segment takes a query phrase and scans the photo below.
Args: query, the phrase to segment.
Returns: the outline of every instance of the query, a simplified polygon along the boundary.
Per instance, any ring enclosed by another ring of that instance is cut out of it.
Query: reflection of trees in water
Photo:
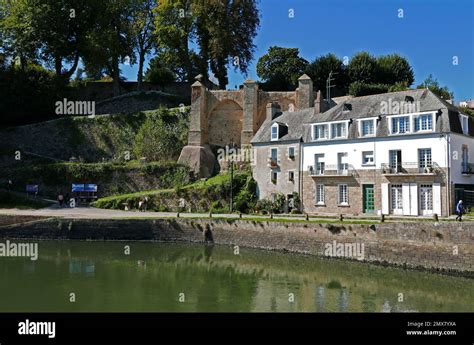
[[[375,312],[376,310],[376,305],[375,301],[377,296],[375,295],[377,294],[366,293],[362,293],[362,311],[367,312]]]
[[[316,296],[315,300],[316,304],[316,311],[321,312],[325,311],[324,310],[325,302],[325,288],[322,286],[320,286],[316,288]]]
[[[348,310],[349,298],[348,291],[347,293],[346,289],[341,289],[339,295],[339,311],[341,312],[345,312]]]

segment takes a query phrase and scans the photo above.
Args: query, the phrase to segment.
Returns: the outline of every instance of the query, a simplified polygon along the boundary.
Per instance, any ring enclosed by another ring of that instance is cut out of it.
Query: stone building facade
[[[215,153],[216,149],[229,145],[239,147],[248,145],[265,120],[267,103],[277,102],[281,110],[291,112],[312,107],[316,96],[313,91],[311,79],[304,74],[299,80],[299,86],[295,91],[283,92],[267,92],[259,89],[256,81],[246,79],[241,90],[211,90],[207,88],[198,80],[192,85],[191,98],[190,130],[188,140],[188,145],[184,147],[179,158],[179,162],[190,166],[197,176],[204,177],[209,177],[216,169],[217,162]]]

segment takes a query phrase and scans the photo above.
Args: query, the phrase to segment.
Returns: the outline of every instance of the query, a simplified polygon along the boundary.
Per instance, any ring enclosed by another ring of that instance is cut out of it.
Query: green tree
[[[138,81],[137,89],[140,90],[143,79],[143,68],[146,57],[156,45],[157,40],[155,28],[155,14],[156,0],[133,0],[132,5],[133,10],[131,19],[132,33],[135,42],[135,49],[138,56],[138,68],[137,83]]]
[[[170,69],[163,65],[158,57],[156,57],[150,60],[149,66],[145,74],[145,81],[156,84],[163,85],[170,82],[174,81],[176,78],[174,74]]]
[[[227,70],[229,65],[233,66],[235,70],[239,70],[241,73],[246,74],[255,49],[253,40],[256,35],[259,24],[259,12],[255,1],[226,0],[222,1],[214,0],[212,1],[197,1],[194,5],[193,10],[196,15],[196,33],[197,39],[200,49],[200,54],[204,68],[201,72],[205,76],[209,65],[210,69],[219,82],[219,88],[224,89],[228,83],[228,79]]]
[[[195,25],[191,7],[193,0],[177,0],[175,1],[161,1],[155,9],[155,34],[158,39],[157,43],[162,51],[173,57],[174,62],[180,64],[185,80],[190,82],[196,76],[192,68],[191,57],[193,50],[189,47],[194,37]]]
[[[412,85],[414,81],[414,75],[413,70],[407,59],[397,54],[390,54],[388,55],[384,55],[377,58],[377,65],[376,74],[375,78],[377,83],[393,85],[393,84],[402,83],[408,87]]]
[[[276,46],[272,46],[265,55],[259,58],[257,65],[257,75],[264,81],[263,88],[267,90],[294,90],[296,87],[298,82],[298,78],[303,74],[308,64],[306,60],[300,57],[298,48],[285,48]]]
[[[326,55],[318,57],[307,66],[305,72],[313,81],[314,90],[321,90],[324,96],[326,96],[326,83],[331,71],[334,73],[333,78],[336,79],[330,83],[335,86],[331,91],[331,95],[336,96],[346,95],[348,88],[348,81],[347,70],[342,61],[334,54],[330,53]]]
[[[2,32],[2,46],[5,53],[9,55],[14,62],[20,65],[24,72],[28,62],[35,62],[38,57],[38,51],[40,46],[40,42],[33,28],[33,13],[30,2],[27,0],[10,1],[2,0],[2,6],[0,6],[0,32]]]
[[[176,160],[178,157],[182,148],[186,142],[187,127],[186,114],[182,114],[178,112],[174,112],[168,109],[161,108],[155,112],[147,115],[146,119],[136,134],[134,152],[137,157],[145,157],[149,161],[161,161]]]
[[[367,52],[359,52],[352,57],[349,63],[348,68],[348,73],[351,83],[356,81],[364,83],[371,83],[375,82],[376,71],[377,65],[377,60],[371,55]]]
[[[181,63],[186,73],[186,80],[190,81],[195,77],[193,65],[198,66],[199,73],[203,76],[204,81],[208,81],[209,69],[215,75],[222,89],[228,84],[227,70],[230,64],[243,73],[247,72],[249,64],[252,59],[255,48],[253,40],[256,35],[259,24],[259,15],[255,0],[242,1],[238,0],[211,0],[207,1],[193,0],[178,0],[176,1],[163,1],[156,7],[156,31],[160,48],[175,55]],[[196,53],[190,48],[190,44],[194,44],[199,48]]]
[[[449,90],[447,86],[441,87],[439,84],[438,80],[434,78],[432,74],[430,74],[421,84],[417,86],[418,89],[423,88],[427,88],[437,95],[441,98],[446,100],[450,100],[454,98],[454,93]]]
[[[96,11],[101,15],[95,20],[95,24],[91,31],[89,43],[83,59],[88,76],[90,71],[96,71],[100,72],[105,71],[113,80],[113,89],[114,95],[120,94],[120,71],[119,64],[128,61],[134,64],[135,58],[133,51],[134,43],[133,30],[129,16],[133,11],[133,5],[132,0],[103,0],[98,2]]]

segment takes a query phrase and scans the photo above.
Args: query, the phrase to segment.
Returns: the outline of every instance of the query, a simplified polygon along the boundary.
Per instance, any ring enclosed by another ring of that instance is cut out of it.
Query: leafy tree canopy
[[[437,95],[441,98],[447,100],[453,99],[454,97],[454,93],[449,90],[447,86],[441,87],[439,84],[438,79],[434,78],[432,74],[430,74],[421,84],[417,86],[418,89],[423,88],[427,88]]]
[[[299,77],[304,73],[308,63],[306,60],[299,56],[299,48],[286,48],[275,46],[269,48],[268,52],[259,59],[256,67],[258,77],[264,81],[262,88],[272,90],[294,90],[297,86]]]

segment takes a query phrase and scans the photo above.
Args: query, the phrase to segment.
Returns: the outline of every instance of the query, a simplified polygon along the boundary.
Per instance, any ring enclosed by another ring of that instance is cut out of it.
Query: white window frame
[[[361,165],[364,166],[375,166],[375,157],[373,149],[372,151],[362,151],[362,161]],[[365,164],[364,159],[366,155],[371,155],[372,157],[372,162],[368,163],[366,163]]]
[[[430,132],[434,132],[436,127],[436,115],[435,117],[436,112],[420,112],[418,113],[411,113],[392,115],[387,115],[386,118],[388,122],[389,135],[400,135],[413,134]],[[432,115],[432,130],[421,130],[415,131],[415,118],[416,118],[422,115]],[[401,118],[404,117],[409,117],[408,125],[409,127],[407,131],[403,133],[398,133],[400,132],[394,133],[393,130],[393,124],[392,119],[397,118]]]
[[[295,181],[295,170],[289,170],[288,173],[288,182],[290,183],[294,183]],[[293,175],[293,179],[290,179],[290,174],[292,173]]]
[[[359,133],[360,137],[375,137],[376,135],[377,128],[376,124],[377,126],[376,120],[377,122],[377,117],[373,117],[371,118],[367,118],[359,119],[358,121]],[[363,133],[363,123],[366,121],[372,121],[373,129],[373,134],[369,134],[365,135]]]
[[[276,123],[274,123],[271,127],[271,141],[275,141],[279,139],[279,125]],[[273,130],[276,129],[276,138],[274,135]]]
[[[270,175],[270,182],[275,185],[279,184],[278,183],[278,172],[274,170],[271,170]],[[276,178],[274,179],[275,181],[274,183],[273,181],[273,174],[275,174]]]
[[[330,125],[330,132],[329,134],[331,139],[344,139],[348,137],[348,125],[349,121],[339,121],[335,122],[331,122]],[[345,126],[344,135],[342,136],[333,136],[333,126],[339,125],[342,124]]]
[[[406,115],[402,115],[392,116],[388,117],[389,121],[390,133],[392,135],[401,135],[410,134],[412,129],[411,126],[412,119],[410,115],[404,114]],[[408,127],[406,131],[402,133],[400,133],[399,128],[399,123],[398,126],[398,131],[395,133],[394,134],[393,121],[395,119],[400,119],[402,118],[406,118],[408,119],[407,122],[406,121]]]
[[[434,124],[434,118],[433,113],[421,113],[423,114],[418,114],[413,116],[413,133],[428,132],[433,132],[435,127]],[[423,129],[421,127],[421,123],[420,125],[420,129],[417,130],[416,127],[416,123],[422,116],[426,116],[431,118],[431,128]]]
[[[329,134],[330,128],[329,123],[318,123],[316,124],[312,124],[311,127],[311,131],[312,141],[327,140],[330,138],[330,132]],[[318,127],[324,127],[322,126],[326,127],[325,131],[326,135],[325,137],[321,137],[317,138],[315,136],[315,128]]]
[[[459,114],[459,117],[463,134],[466,135],[470,134],[469,133],[469,118],[468,116],[463,114]]]
[[[288,157],[290,160],[294,160],[296,157],[296,147],[292,146],[288,147]],[[293,151],[293,157],[291,157],[290,152],[291,148]]]
[[[325,205],[325,188],[324,184],[316,184],[315,191],[315,201],[316,205]],[[318,188],[321,188],[320,192],[319,190],[318,192]],[[318,197],[319,195],[319,199]]]
[[[348,184],[338,184],[338,205],[343,206],[348,206],[349,204],[349,189]],[[342,187],[345,186],[345,200],[343,200],[342,196],[344,196],[344,193],[341,194],[341,187]]]

